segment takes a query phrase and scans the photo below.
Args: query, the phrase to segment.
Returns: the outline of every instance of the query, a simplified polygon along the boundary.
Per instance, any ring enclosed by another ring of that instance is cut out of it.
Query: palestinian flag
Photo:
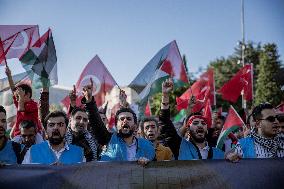
[[[142,70],[130,84],[129,87],[133,89],[138,93],[141,100],[140,107],[142,108],[138,111],[143,114],[149,97],[159,92],[161,92],[161,88],[162,82],[166,80],[167,78],[172,77],[174,81],[176,87],[182,86],[188,82],[188,80],[185,69],[176,41],[173,41],[167,45],[160,50],[146,65]]]
[[[32,70],[35,74],[33,78],[33,84],[35,88],[37,88],[48,87],[52,85],[56,85],[58,83],[57,70],[57,60],[56,51],[53,39],[51,30],[50,29],[42,36],[36,41],[33,45],[20,59],[21,62],[23,67],[28,71]]]
[[[185,117],[186,119],[186,116],[187,114],[185,109],[181,109],[183,110],[179,111],[178,115],[177,113],[173,120],[174,123],[181,122],[182,122]]]
[[[241,127],[243,127],[244,123],[243,121],[236,111],[233,107],[234,106],[231,106],[228,113],[226,120],[224,124],[221,132],[218,139],[216,147],[220,149],[222,149],[224,142],[224,141],[230,133],[231,133]]]

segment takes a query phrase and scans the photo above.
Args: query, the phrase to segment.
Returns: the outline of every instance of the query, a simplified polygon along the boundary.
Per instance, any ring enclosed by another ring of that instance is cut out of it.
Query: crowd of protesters
[[[232,162],[237,162],[244,158],[279,158],[284,157],[284,112],[277,111],[270,103],[261,103],[253,108],[244,125],[230,137],[226,140],[222,149],[216,148],[216,144],[226,118],[224,115],[213,114],[213,125],[208,129],[209,121],[199,112],[190,112],[190,108],[195,102],[194,96],[190,99],[188,113],[181,127],[177,130],[171,119],[169,101],[171,92],[173,88],[173,81],[168,79],[162,83],[162,96],[159,117],[145,117],[139,120],[134,112],[126,101],[125,91],[120,91],[120,106],[115,115],[115,129],[108,129],[105,108],[97,106],[93,94],[93,83],[91,79],[89,85],[83,86],[83,96],[80,107],[76,107],[76,89],[72,90],[69,95],[71,103],[67,113],[60,111],[49,112],[48,100],[50,95],[47,87],[42,90],[38,105],[32,98],[32,88],[26,84],[14,85],[11,72],[7,66],[6,72],[13,95],[15,105],[17,109],[16,121],[8,137],[6,133],[7,127],[6,110],[0,105],[0,164],[45,164],[49,165],[70,164],[94,161],[136,161],[143,166],[150,161],[188,160],[205,159],[226,159]]]

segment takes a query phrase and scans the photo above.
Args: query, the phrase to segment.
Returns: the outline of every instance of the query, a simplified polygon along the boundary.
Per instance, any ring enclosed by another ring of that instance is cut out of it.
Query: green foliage
[[[250,108],[254,105],[266,101],[270,102],[275,106],[279,104],[284,97],[283,91],[281,92],[280,88],[277,84],[274,79],[274,74],[278,71],[281,66],[277,49],[277,46],[274,44],[266,44],[262,45],[259,43],[248,42],[246,45],[245,54],[245,63],[253,63],[254,69],[253,73],[254,73],[253,85],[254,89],[254,98],[253,102],[247,102],[247,107]],[[224,83],[230,80],[232,76],[236,74],[242,66],[241,59],[241,47],[239,44],[235,49],[234,53],[226,58],[224,57],[219,58],[211,62],[207,68],[207,69],[211,67],[214,69],[215,79],[215,84],[216,92],[222,87]],[[187,65],[187,61],[185,55],[183,55],[183,61],[186,67],[187,73],[189,78],[190,84],[180,88],[175,88],[173,93],[170,95],[170,99],[171,115],[173,116],[178,113],[175,107],[176,103],[175,99],[185,92],[191,84],[192,84],[196,81],[191,80],[192,76],[190,72],[188,72]],[[150,99],[152,113],[157,116],[160,108],[161,97],[162,93],[158,93]],[[226,101],[222,100],[221,96],[217,94],[216,96],[217,102],[217,108],[222,106],[224,111],[227,111],[231,103]],[[236,108],[237,112],[242,108],[241,103],[241,96],[237,101],[238,102],[232,105]]]
[[[281,101],[282,96],[283,98],[283,93],[281,92],[280,87],[276,82],[274,78],[274,74],[279,70],[281,65],[279,59],[279,57],[276,44],[271,43],[273,44],[267,44],[263,46],[263,51],[260,56],[260,62],[257,68],[259,72],[256,84],[255,104],[258,104],[262,102],[269,102],[273,104],[274,106],[278,105]]]
[[[241,68],[241,65],[237,63],[237,59],[233,57],[230,57],[227,59],[223,57],[221,58],[216,60],[210,63],[208,68],[211,67],[214,69],[215,85],[216,93],[217,91],[217,90],[221,88],[224,84],[226,82]],[[231,102],[226,101],[221,98],[221,95],[217,94],[216,97],[216,102],[217,100],[216,106],[218,107],[222,106],[225,111],[229,109],[230,103]],[[241,101],[239,100],[234,107],[238,109],[242,108],[241,107]]]
[[[182,95],[189,87],[191,85],[187,84],[182,87],[176,88],[174,88],[174,91],[169,95],[170,99],[170,109],[172,117],[178,113],[178,111],[176,109],[176,97],[178,97]],[[162,93],[158,93],[155,95],[150,99],[151,109],[152,114],[157,116],[159,113],[161,103]]]
[[[248,42],[246,45],[245,54],[245,63],[253,63],[254,69],[253,73],[254,73],[253,85],[254,89],[255,97],[253,102],[248,102],[247,104],[249,109],[252,105],[263,101],[267,101],[271,102],[275,105],[278,103],[281,96],[279,93],[280,89],[273,80],[273,76],[280,67],[279,55],[277,53],[277,46],[274,44],[266,44],[262,46],[260,43],[256,44],[252,42]],[[213,67],[215,76],[215,86],[216,90],[222,87],[224,83],[228,81],[242,66],[241,61],[241,44],[235,48],[235,53],[227,58],[222,57],[211,62],[208,67]],[[222,106],[226,111],[231,103],[226,101],[222,100],[221,96],[217,94],[216,98],[217,100],[217,107]],[[234,106],[237,110],[241,110],[241,98],[239,98],[237,102]],[[269,86],[267,85],[268,81],[270,82]],[[259,79],[257,78],[262,77]]]

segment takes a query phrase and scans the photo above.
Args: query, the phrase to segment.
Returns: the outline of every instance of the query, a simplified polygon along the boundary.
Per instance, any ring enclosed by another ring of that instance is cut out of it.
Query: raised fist
[[[167,94],[171,92],[173,89],[173,82],[172,78],[168,78],[170,79],[166,79],[162,84],[162,92],[163,94]]]

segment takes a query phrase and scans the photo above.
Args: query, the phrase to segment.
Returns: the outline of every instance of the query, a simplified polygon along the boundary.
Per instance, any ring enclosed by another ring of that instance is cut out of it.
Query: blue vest
[[[102,152],[101,157],[101,161],[127,161],[127,149],[126,144],[121,137],[118,137],[117,134],[113,134],[109,143],[106,151]],[[155,151],[152,143],[142,138],[137,138],[137,146],[136,159],[138,159],[142,157],[144,157],[150,160],[153,160],[155,156]]]
[[[13,149],[12,142],[13,141],[8,140],[6,143],[5,147],[0,151],[0,162],[3,162],[7,164],[17,164],[17,158],[15,153]]]
[[[30,149],[31,157],[31,163],[50,164],[56,162],[56,157],[53,151],[49,147],[47,141],[43,142],[42,143],[33,145]],[[61,155],[59,159],[59,162],[63,164],[69,164],[78,163],[83,161],[83,149],[80,147],[74,145],[68,144],[69,150],[64,150]]]
[[[178,160],[188,160],[199,159],[198,152],[198,150],[191,142],[184,139],[183,138],[180,147]],[[213,154],[213,155],[212,159],[224,159],[224,152],[217,148],[212,148]]]
[[[243,153],[243,158],[256,158],[256,155],[254,145],[254,139],[250,137],[245,137],[247,138],[243,138],[239,140],[239,142],[241,146]]]

